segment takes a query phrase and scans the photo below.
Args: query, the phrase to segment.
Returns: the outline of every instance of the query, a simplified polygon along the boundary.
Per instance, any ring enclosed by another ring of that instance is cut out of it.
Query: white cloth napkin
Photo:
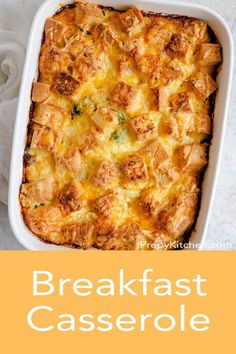
[[[19,87],[23,68],[25,53],[32,17],[42,0],[9,0],[7,1],[0,1],[0,82],[0,201],[7,205],[8,181],[12,139],[17,101]]]

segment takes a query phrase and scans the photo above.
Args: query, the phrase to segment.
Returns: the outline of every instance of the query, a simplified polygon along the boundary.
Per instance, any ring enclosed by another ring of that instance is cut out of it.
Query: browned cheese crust
[[[204,21],[186,17],[147,13],[136,7],[123,11],[118,11],[91,3],[76,2],[72,5],[66,6],[46,21],[39,62],[39,77],[32,87],[32,106],[24,159],[24,176],[20,192],[20,202],[25,223],[34,234],[47,242],[86,249],[93,247],[105,250],[134,250],[147,249],[149,243],[160,242],[165,245],[174,240],[179,241],[186,240],[195,224],[199,207],[202,178],[208,161],[208,152],[212,128],[212,117],[214,109],[214,95],[217,89],[215,80],[217,69],[222,61],[221,48]]]

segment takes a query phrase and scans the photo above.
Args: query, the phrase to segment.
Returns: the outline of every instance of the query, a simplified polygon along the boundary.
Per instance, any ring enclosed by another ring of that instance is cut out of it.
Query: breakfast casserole
[[[208,151],[211,138],[215,92],[217,88],[215,77],[221,61],[221,47],[208,25],[202,20],[182,16],[151,13],[134,7],[120,11],[92,3],[77,2],[62,7],[57,13],[46,21],[39,60],[39,70],[38,81],[32,84],[32,101],[24,159],[24,176],[20,192],[20,201],[24,220],[29,229],[36,235],[47,242],[85,249],[92,247],[105,250],[138,250],[147,248],[147,243],[158,243],[164,247],[174,241],[187,241],[194,228],[198,214],[203,176],[208,160]]]

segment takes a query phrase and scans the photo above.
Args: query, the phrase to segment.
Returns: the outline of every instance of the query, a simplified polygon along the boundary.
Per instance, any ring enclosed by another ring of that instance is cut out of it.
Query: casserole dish
[[[183,15],[192,16],[206,20],[208,24],[213,30],[223,47],[223,67],[218,79],[219,92],[216,100],[212,146],[210,153],[209,165],[204,180],[201,207],[196,227],[191,237],[191,241],[196,244],[203,240],[205,233],[214,190],[220,152],[221,151],[225,122],[226,111],[229,95],[230,83],[232,72],[232,40],[226,24],[215,14],[205,8],[182,4],[165,4],[153,2],[132,2],[128,5],[138,5],[146,11],[161,12]],[[38,57],[41,45],[41,40],[35,42],[36,33],[43,33],[44,24],[46,19],[54,14],[60,6],[58,3],[53,1],[44,3],[36,16],[33,24],[26,58],[25,69],[22,82],[19,101],[14,139],[10,181],[9,200],[9,214],[12,227],[17,237],[23,245],[30,249],[54,249],[59,247],[57,246],[45,244],[35,238],[33,234],[27,229],[23,221],[18,198],[22,175],[22,166],[18,166],[22,161],[24,150],[25,141],[23,138],[26,134],[26,128],[28,121],[28,114],[31,101],[30,98],[32,81],[37,77]],[[102,1],[101,4],[107,6],[115,6],[113,2]],[[127,3],[120,1],[119,7],[125,6]],[[16,135],[22,136],[22,142],[16,139]]]

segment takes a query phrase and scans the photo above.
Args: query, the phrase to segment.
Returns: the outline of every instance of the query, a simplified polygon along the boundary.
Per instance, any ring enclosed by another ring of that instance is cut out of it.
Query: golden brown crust
[[[122,248],[122,235],[118,235],[117,232],[115,225],[107,219],[100,218],[97,220],[96,227],[97,236],[96,239],[96,246],[104,250],[118,250]]]
[[[195,132],[198,134],[203,134],[210,135],[211,133],[211,128],[212,124],[210,116],[207,114],[203,114],[205,115],[197,115],[195,118]]]
[[[118,43],[120,47],[124,52],[128,54],[129,57],[135,58],[136,54],[138,54],[140,49],[140,47],[142,43],[142,39],[140,38],[131,38],[129,37],[122,41],[119,41]]]
[[[154,44],[158,45],[159,49],[162,50],[165,48],[167,44],[170,40],[172,35],[172,31],[166,28],[162,28],[161,26],[157,24],[153,24],[148,31],[147,35],[148,39],[151,43],[156,43]]]
[[[141,12],[139,8],[135,7],[133,7],[129,9],[129,10],[118,15],[118,17],[124,29],[128,31],[129,32],[138,29],[140,25],[143,21],[143,17]]]
[[[24,162],[24,177],[20,192],[20,201],[25,222],[31,231],[47,242],[88,249],[94,247],[105,250],[142,250],[141,241],[158,242],[161,248],[172,248],[167,244],[174,240],[184,240],[195,225],[199,203],[202,177],[207,161],[212,122],[213,100],[211,96],[216,90],[215,75],[222,60],[221,46],[215,40],[204,21],[186,17],[147,13],[135,7],[120,11],[90,3],[77,1],[72,5],[66,6],[46,21],[44,36],[39,59],[39,77],[32,87],[32,103]]]
[[[31,97],[33,102],[42,102],[46,100],[49,97],[50,93],[50,85],[48,84],[38,82],[34,82],[33,84],[32,91],[32,97]]]
[[[161,70],[162,75],[161,76],[161,84],[164,86],[168,85],[173,81],[177,79],[180,79],[182,75],[181,70],[177,68],[178,69],[167,66],[163,66]]]
[[[100,68],[100,64],[99,59],[96,55],[95,53],[91,52],[90,53],[82,56],[77,58],[75,62],[75,68],[78,74],[79,78],[85,81],[92,77],[98,72]]]
[[[23,183],[21,187],[21,192],[20,196],[22,205],[25,207],[30,206],[31,202],[32,203],[38,204],[50,201],[54,199],[55,189],[55,183],[54,178],[52,176],[40,181],[27,183]]]
[[[154,109],[160,112],[163,112],[168,106],[168,98],[166,89],[163,87],[158,87],[160,88],[155,88],[151,89],[152,101],[152,105]]]
[[[194,144],[188,144],[183,146],[178,149],[179,161],[180,168],[183,168],[190,171],[194,173],[199,171],[203,169],[203,168],[207,163],[206,154],[205,152],[206,148],[204,145]]]
[[[222,61],[221,52],[221,48],[219,44],[207,43],[202,43],[199,48],[198,59],[200,65],[206,66],[211,65],[215,65],[221,62]]]
[[[139,241],[141,241],[142,237],[142,231],[139,224],[138,224],[134,222],[127,222],[118,228],[117,232],[118,236],[118,238],[122,239],[122,249],[133,250],[138,249],[139,247]]]
[[[57,242],[57,237],[60,236],[61,228],[61,224],[63,219],[62,215],[61,210],[58,206],[42,206],[35,209],[25,208],[23,210],[24,219],[26,223],[32,232],[46,240],[56,243],[61,243],[59,238],[59,242]]]
[[[146,179],[147,177],[147,173],[145,164],[143,159],[141,155],[137,154],[131,154],[133,155],[128,155],[128,156],[122,167],[123,172],[126,180],[129,181],[141,181]]]
[[[159,130],[161,134],[166,134],[171,136],[178,140],[179,136],[179,128],[177,120],[173,115],[168,115],[170,116],[164,116],[162,120],[160,127],[159,125]]]
[[[136,88],[126,84],[126,83],[121,81],[121,82],[118,83],[114,89],[111,95],[112,102],[118,105],[125,108],[128,107],[134,98],[135,94],[136,94],[137,90]]]
[[[164,162],[169,159],[169,156],[162,144],[158,142],[159,141],[155,139],[150,142],[141,149],[141,153],[142,153],[150,158],[152,168],[154,169]]]
[[[112,110],[109,108],[100,108],[98,109],[90,115],[90,118],[91,120],[99,131],[104,132],[107,127],[109,127],[109,126],[114,119],[115,119],[113,110]]]
[[[156,190],[150,189],[149,190],[145,190],[141,195],[139,200],[139,204],[145,214],[148,215],[152,216],[153,218],[157,218],[158,214],[165,208],[166,204],[163,202],[159,202],[157,199],[155,191]]]
[[[196,210],[197,198],[197,190],[193,191],[190,190],[180,195],[173,201],[173,205],[168,209],[162,212],[159,217],[157,224],[157,227],[168,234],[172,235],[173,238],[180,237],[186,232],[187,232],[191,225],[194,219]]]
[[[159,60],[158,56],[151,55],[147,56],[142,56],[136,53],[135,57],[136,65],[138,70],[147,77],[154,83],[158,83],[160,82],[161,72],[160,60]]]
[[[129,122],[131,128],[136,136],[139,140],[144,140],[151,137],[155,131],[155,126],[153,122],[152,122],[147,114],[143,114],[143,115],[136,117],[132,118]]]
[[[52,151],[58,139],[58,136],[56,132],[49,128],[44,126],[40,126],[36,124],[33,125],[33,130],[31,142],[30,147],[33,148],[37,148]]]
[[[171,100],[171,106],[174,112],[185,112],[192,111],[191,103],[190,100],[191,98],[190,93],[186,92],[180,92],[172,97]]]
[[[46,40],[59,44],[62,42],[63,38],[63,33],[66,30],[62,23],[58,21],[56,21],[52,18],[50,18],[46,20],[45,25],[45,34]]]
[[[109,191],[108,193],[101,197],[95,200],[94,206],[97,213],[104,216],[108,216],[111,214],[112,210],[113,207],[116,201],[117,194],[113,191]]]
[[[97,186],[107,187],[113,180],[115,176],[117,173],[117,171],[115,167],[111,162],[107,161],[103,161],[99,166],[99,167],[94,178],[94,184]]]
[[[94,245],[96,237],[96,232],[95,227],[93,223],[87,222],[83,222],[85,223],[77,223],[69,225],[65,225],[62,230],[64,234],[65,242],[66,243],[70,245],[75,245],[80,247],[84,249],[88,249],[92,247]]]
[[[73,181],[69,183],[68,183],[61,191],[59,195],[59,203],[62,207],[67,215],[71,213],[79,210],[83,207],[84,203],[81,193],[81,187],[77,181]]]
[[[68,149],[68,150],[65,154],[61,154],[56,151],[53,151],[53,157],[57,165],[63,164],[68,170],[72,172],[76,175],[80,172],[83,166],[83,164],[81,154],[78,149],[79,148],[70,149],[72,150]]]
[[[190,78],[190,82],[191,82],[193,89],[196,93],[204,98],[208,98],[217,88],[217,86],[215,82],[211,77],[211,76],[204,71],[198,71],[195,75]]]
[[[187,37],[183,34],[173,34],[169,42],[166,47],[166,50],[169,56],[170,54],[171,58],[174,58],[185,59],[185,58],[190,47],[190,43]]]
[[[81,2],[77,2],[76,5],[76,11],[75,24],[81,28],[90,29],[92,25],[97,23],[101,21],[103,17],[103,13],[101,9],[95,4],[85,3]]]
[[[49,128],[56,129],[60,127],[65,119],[66,115],[66,111],[59,107],[55,105],[47,103],[40,103],[42,104],[36,106],[34,112],[32,120],[36,123]]]
[[[55,84],[53,88],[57,91],[62,95],[69,96],[73,95],[80,84],[80,82],[76,80],[72,77],[71,76],[66,74],[67,73],[60,73],[55,79]]]
[[[92,29],[92,33],[94,37],[94,38],[98,43],[101,48],[102,49],[106,49],[112,46],[113,45],[116,38],[115,34],[110,25],[105,23],[101,23],[97,25],[95,25]]]

